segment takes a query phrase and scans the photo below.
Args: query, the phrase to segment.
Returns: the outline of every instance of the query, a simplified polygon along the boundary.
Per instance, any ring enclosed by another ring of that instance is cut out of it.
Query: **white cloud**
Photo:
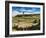
[[[13,11],[12,14],[12,16],[15,16],[19,14],[22,14],[22,12],[20,13],[16,11]]]
[[[21,12],[13,11],[12,14],[12,16],[15,16],[20,14],[20,15],[24,13]],[[26,12],[23,14],[41,14],[37,12],[32,13]]]

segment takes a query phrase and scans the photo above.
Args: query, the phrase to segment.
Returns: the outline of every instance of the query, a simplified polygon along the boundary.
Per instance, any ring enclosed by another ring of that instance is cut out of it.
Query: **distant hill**
[[[22,15],[16,15],[15,17],[27,16],[35,16],[36,15],[36,16],[41,14],[20,14]]]

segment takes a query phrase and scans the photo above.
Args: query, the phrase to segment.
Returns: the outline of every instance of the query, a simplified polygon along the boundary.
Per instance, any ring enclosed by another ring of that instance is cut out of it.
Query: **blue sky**
[[[19,14],[23,14],[24,11],[24,14],[40,14],[40,8],[38,7],[12,7],[12,14],[13,16]]]

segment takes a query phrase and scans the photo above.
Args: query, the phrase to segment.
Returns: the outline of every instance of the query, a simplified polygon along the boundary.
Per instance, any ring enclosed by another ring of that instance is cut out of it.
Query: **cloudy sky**
[[[24,11],[24,14],[40,14],[40,8],[38,7],[12,7],[12,16],[16,16],[18,14],[23,14]]]

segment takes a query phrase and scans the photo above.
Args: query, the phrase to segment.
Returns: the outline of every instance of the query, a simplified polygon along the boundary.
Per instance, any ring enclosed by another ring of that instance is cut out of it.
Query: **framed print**
[[[45,22],[45,18],[44,14],[45,16],[44,7],[44,3],[40,3],[30,2],[26,2],[12,1],[5,1],[5,37],[11,37],[22,36],[26,36],[39,35],[44,35],[45,31],[44,33],[45,23],[44,20]]]

